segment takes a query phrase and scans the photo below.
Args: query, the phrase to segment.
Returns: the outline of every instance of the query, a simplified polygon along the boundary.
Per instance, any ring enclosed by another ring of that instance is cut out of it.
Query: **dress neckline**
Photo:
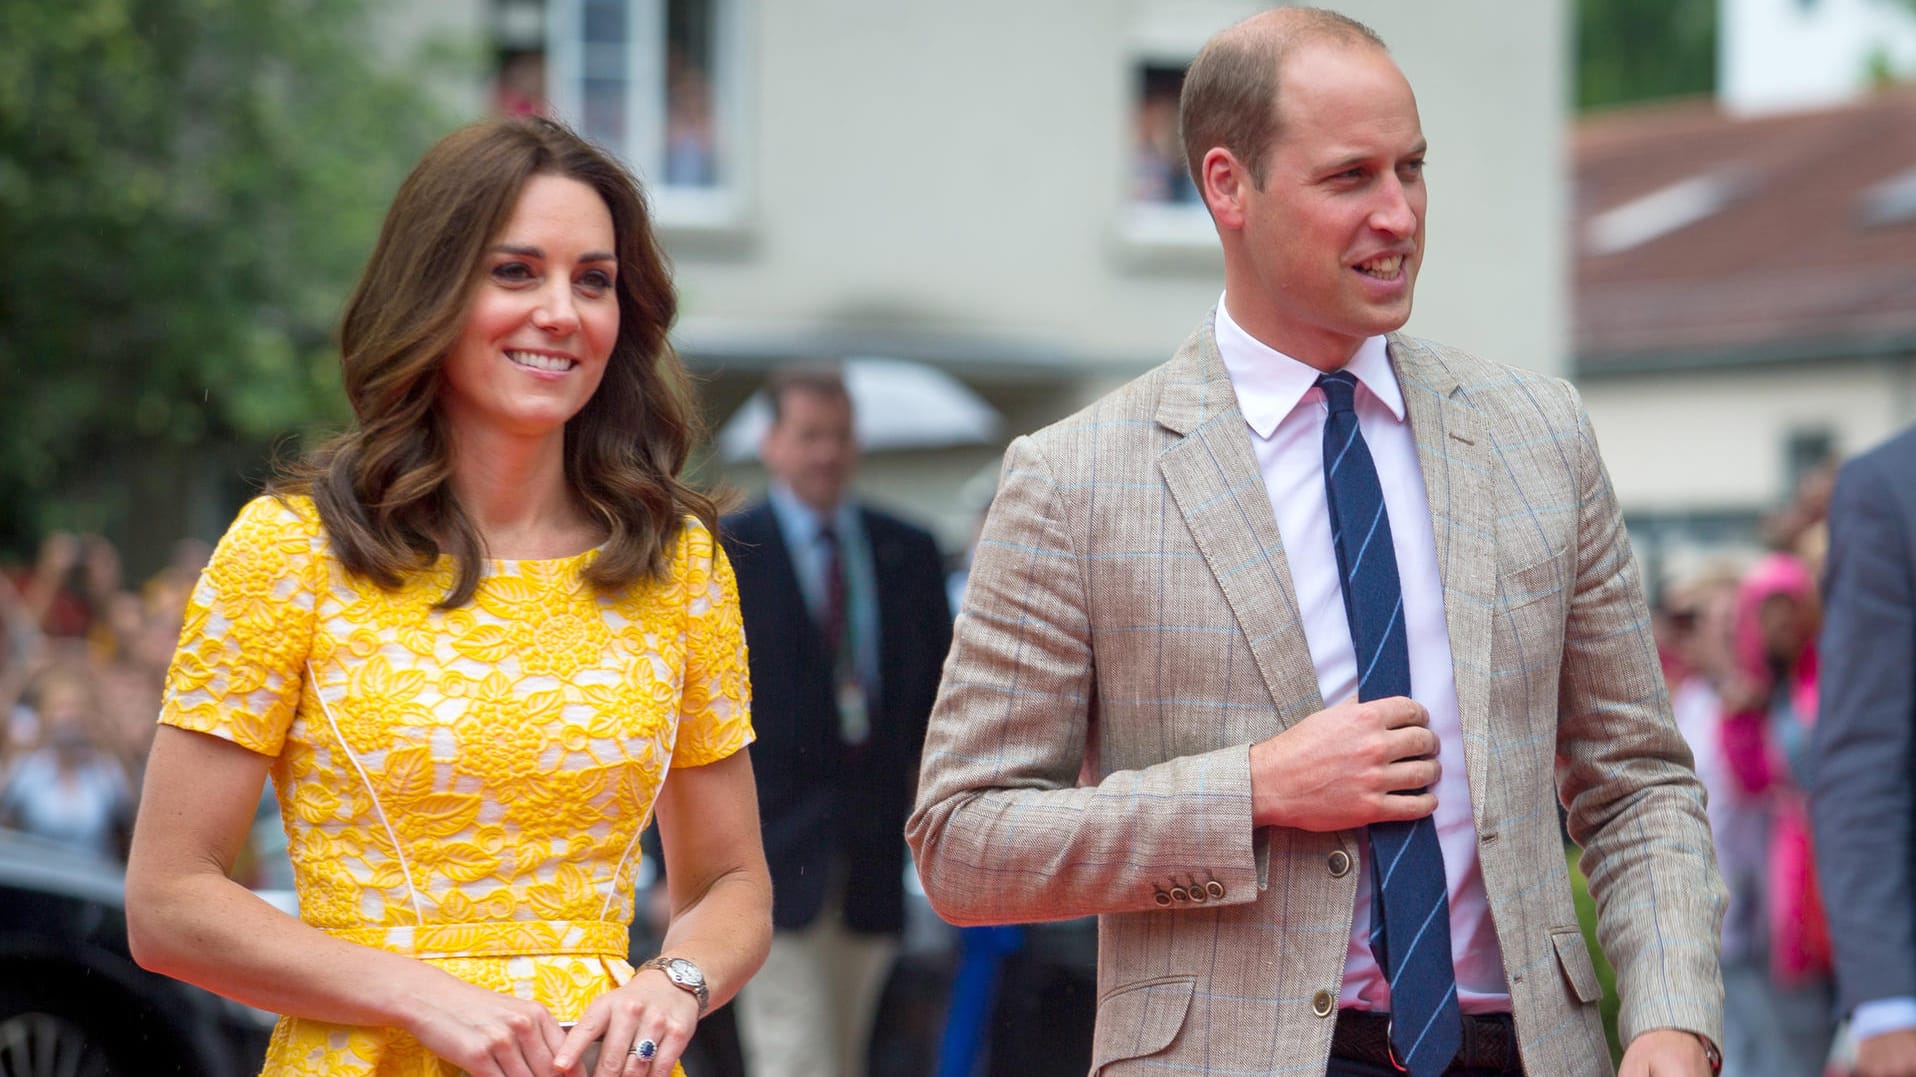
[[[583,563],[602,553],[609,544],[608,540],[578,553],[548,558],[509,558],[487,557],[480,559],[484,567],[483,575],[505,574],[529,568],[554,568]]]

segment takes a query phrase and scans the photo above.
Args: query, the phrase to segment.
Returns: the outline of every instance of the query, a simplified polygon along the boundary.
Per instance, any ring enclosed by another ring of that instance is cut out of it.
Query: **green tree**
[[[331,338],[338,309],[374,239],[383,207],[408,164],[450,121],[426,93],[421,65],[377,61],[374,14],[365,0],[0,0],[0,331],[0,544],[18,553],[53,527],[103,531],[147,555],[231,507],[247,470],[258,476],[276,439],[343,419]]]
[[[1577,105],[1582,110],[1671,97],[1707,94],[1714,90],[1716,73],[1717,0],[1577,0]]]
[[[1871,86],[1880,89],[1900,84],[1908,80],[1908,76],[1896,64],[1886,44],[1878,40],[1865,59],[1867,80]],[[1900,0],[1900,5],[1909,11],[1912,16],[1916,16],[1916,0]]]

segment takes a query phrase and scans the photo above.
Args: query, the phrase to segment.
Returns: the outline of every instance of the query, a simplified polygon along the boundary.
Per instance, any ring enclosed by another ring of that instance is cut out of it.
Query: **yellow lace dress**
[[[559,1020],[576,1020],[592,999],[624,982],[640,836],[668,770],[716,762],[752,741],[746,657],[734,577],[712,534],[693,520],[682,529],[666,579],[635,586],[619,599],[599,599],[578,577],[595,552],[547,561],[491,561],[472,603],[452,611],[432,608],[452,581],[450,566],[420,574],[394,593],[346,573],[331,555],[310,499],[251,501],[228,531],[192,596],[178,653],[169,674],[161,722],[227,739],[270,757],[304,921],[337,937],[418,957],[472,983],[543,1003]],[[275,1027],[265,1075],[449,1075],[457,1072],[400,1029],[342,1026],[288,1016]]]

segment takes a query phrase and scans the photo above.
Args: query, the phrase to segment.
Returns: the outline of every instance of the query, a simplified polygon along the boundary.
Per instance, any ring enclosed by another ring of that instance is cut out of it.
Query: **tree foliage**
[[[344,418],[331,340],[338,309],[376,235],[380,215],[405,167],[449,123],[424,91],[420,68],[375,59],[374,25],[365,0],[0,0],[0,307],[0,541],[18,550],[50,527],[74,527],[166,541],[194,522],[181,507],[220,470],[257,464],[275,438]]]
[[[1581,110],[1673,97],[1712,93],[1715,87],[1716,69],[1717,0],[1577,0],[1577,104]]]

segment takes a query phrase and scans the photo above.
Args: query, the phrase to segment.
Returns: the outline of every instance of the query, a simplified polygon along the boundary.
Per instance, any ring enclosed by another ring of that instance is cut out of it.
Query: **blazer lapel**
[[[1475,811],[1480,817],[1491,791],[1481,785],[1492,728],[1489,714],[1490,660],[1496,581],[1495,506],[1492,501],[1494,454],[1478,412],[1472,407],[1456,375],[1435,349],[1395,332],[1389,336],[1389,352],[1403,391],[1432,516],[1438,568],[1443,587],[1445,616],[1464,741],[1466,770]]]
[[[1182,437],[1159,457],[1159,470],[1198,548],[1221,589],[1275,704],[1271,724],[1259,737],[1272,735],[1322,706],[1295,593],[1268,494],[1251,446],[1250,435],[1216,346],[1212,322],[1207,320],[1172,360],[1156,417],[1159,424]]]
[[[761,544],[762,571],[771,588],[769,594],[771,606],[784,612],[793,620],[793,633],[802,648],[810,652],[810,661],[824,663],[826,656],[825,645],[803,594],[790,548],[786,541],[775,510],[767,500],[752,514],[756,536]]]

